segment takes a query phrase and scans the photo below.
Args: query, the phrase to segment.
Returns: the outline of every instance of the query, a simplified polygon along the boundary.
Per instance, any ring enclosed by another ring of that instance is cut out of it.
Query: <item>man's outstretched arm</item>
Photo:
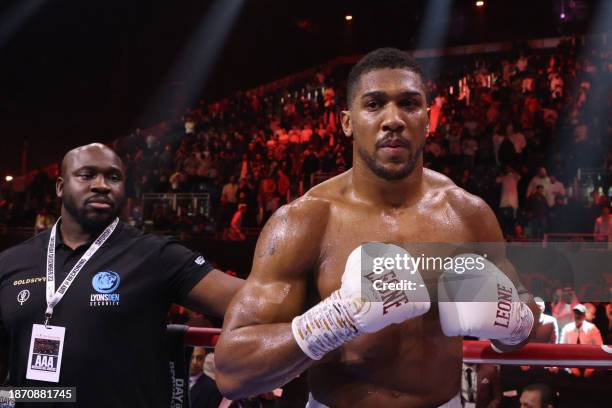
[[[222,393],[233,399],[257,394],[271,390],[290,381],[314,363],[300,348],[293,337],[291,326],[292,319],[303,311],[305,306],[307,276],[319,261],[319,245],[324,221],[319,213],[306,214],[300,204],[280,208],[267,223],[261,234],[256,247],[252,271],[244,286],[233,299],[226,315],[223,331],[215,351],[216,381]]]

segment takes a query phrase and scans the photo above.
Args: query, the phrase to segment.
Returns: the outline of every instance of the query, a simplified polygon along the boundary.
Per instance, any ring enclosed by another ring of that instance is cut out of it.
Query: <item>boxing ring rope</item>
[[[470,363],[513,365],[572,367],[584,367],[612,369],[612,346],[606,346],[562,344],[529,343],[519,350],[505,353],[499,353],[492,349],[489,341],[472,341],[464,340],[463,345],[464,361]],[[185,326],[184,341],[185,345],[213,347],[217,343],[221,330],[217,328],[198,328]]]
[[[500,353],[492,349],[489,341],[470,341],[464,340],[463,345],[464,362],[477,363],[512,365],[550,366],[565,367],[583,367],[612,369],[612,346],[607,346],[563,344],[529,343],[519,350],[505,353]]]

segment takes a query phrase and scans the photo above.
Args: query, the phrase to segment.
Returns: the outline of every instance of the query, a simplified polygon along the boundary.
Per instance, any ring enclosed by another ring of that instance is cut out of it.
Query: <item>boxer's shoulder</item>
[[[491,210],[487,203],[481,198],[471,193],[456,185],[451,179],[444,175],[429,169],[424,169],[424,177],[427,187],[429,195],[435,195],[444,204],[449,206],[458,217],[463,218],[469,218],[475,216],[479,217],[488,215]]]
[[[325,199],[311,194],[307,194],[277,209],[266,224],[259,237],[256,252],[256,260],[264,259],[271,260],[281,258],[289,259],[300,258],[302,262],[309,263],[318,258],[321,240],[326,230],[329,214],[330,202]],[[295,248],[300,248],[296,252]]]
[[[469,239],[485,242],[495,242],[501,240],[501,234],[496,216],[488,204],[481,198],[471,193],[456,185],[454,182],[444,175],[428,169],[424,169],[424,180],[427,187],[426,200],[428,209],[437,209],[442,211],[464,227],[471,231]]]

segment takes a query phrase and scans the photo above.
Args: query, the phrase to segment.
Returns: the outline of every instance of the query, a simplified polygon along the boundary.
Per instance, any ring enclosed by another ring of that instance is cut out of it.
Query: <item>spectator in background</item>
[[[610,214],[610,208],[607,206],[603,207],[601,215],[595,220],[594,231],[597,240],[612,242],[612,217]]]
[[[230,220],[232,216],[235,212],[237,208],[238,202],[238,192],[239,186],[236,180],[236,176],[232,175],[222,189],[220,202],[221,206],[221,221],[224,225]]]
[[[519,205],[517,185],[521,177],[510,165],[506,165],[506,170],[505,174],[496,178],[496,182],[501,184],[501,197],[499,206],[500,212],[500,223],[505,236],[510,235],[512,232],[517,209]]]
[[[586,320],[586,306],[579,304],[573,308],[574,316],[574,322],[569,323],[563,327],[561,334],[561,344],[581,344],[602,345],[603,341],[600,333],[596,326]],[[594,370],[593,368],[585,368],[583,373],[580,368],[572,368],[566,370],[576,377],[584,376],[585,377],[589,377],[593,374]]]
[[[464,408],[496,408],[501,406],[502,396],[502,390],[498,366],[487,364],[479,364],[463,363],[462,370],[461,393],[461,400]]]
[[[544,314],[545,307],[545,303],[542,298],[538,297],[533,299],[541,310],[539,325],[534,336],[530,339],[531,342],[544,343],[549,343],[554,344],[558,343],[558,326],[557,319],[550,315]]]
[[[430,115],[429,126],[429,134],[435,134],[438,128],[442,114],[442,109],[446,102],[445,95],[440,94],[436,96],[431,106],[429,114]]]
[[[520,408],[554,408],[554,396],[552,390],[547,385],[541,384],[532,384],[524,388],[520,397]]]
[[[547,174],[546,167],[539,167],[537,175],[533,177],[528,186],[526,196],[528,198],[537,191],[537,186],[542,186],[543,190],[542,193],[544,197],[548,197],[550,193],[551,187],[551,181]]]
[[[526,141],[525,137],[523,133],[519,131],[518,127],[512,124],[508,124],[506,132],[509,139],[512,143],[517,157],[521,157],[523,150],[526,146]]]
[[[555,202],[554,206],[550,207],[548,213],[548,232],[556,233],[560,232],[564,232],[568,231],[568,219],[570,219],[570,215],[568,211],[568,207],[565,201],[565,198],[559,195],[555,196]]]
[[[534,335],[530,340],[531,342],[542,343],[557,344],[559,337],[559,331],[556,318],[550,315],[545,314],[545,303],[543,299],[539,297],[535,297],[534,300],[540,309],[541,311],[539,322],[539,324]],[[535,368],[534,370],[536,373],[541,370],[546,369],[552,373],[557,373],[560,369],[557,367],[547,367],[543,368]],[[529,366],[521,366],[521,370],[524,372],[533,368]]]
[[[277,169],[277,187],[278,193],[280,200],[280,206],[289,202],[290,182],[289,178],[282,169]]]
[[[517,223],[518,224],[515,224],[512,236],[510,237],[510,241],[515,242],[525,242],[529,241],[529,237],[524,233],[524,230],[522,225]]]
[[[607,321],[607,326],[606,324],[605,329],[602,333],[604,342],[604,344],[608,345],[612,345],[612,303],[608,303],[605,305],[605,309]]]
[[[159,163],[161,168],[165,170],[171,170],[173,163],[174,159],[174,155],[172,151],[172,147],[170,144],[166,144],[162,153],[159,157]]]
[[[238,194],[239,203],[247,205],[247,211],[245,215],[245,219],[243,221],[244,225],[248,227],[253,227],[256,225],[256,221],[258,205],[258,201],[257,192],[255,188],[251,182],[248,176],[240,179]]]
[[[518,163],[513,143],[510,140],[507,134],[504,134],[499,144],[498,155],[498,160],[501,166],[504,167],[509,165],[512,166],[516,166]]]
[[[562,182],[558,180],[555,176],[551,175],[550,178],[551,187],[550,188],[550,193],[547,197],[548,203],[551,208],[556,202],[558,197],[561,197],[564,204],[566,200],[566,190]]]
[[[305,191],[309,190],[311,186],[311,175],[315,173],[319,168],[319,163],[318,159],[314,153],[308,145],[303,154],[302,175],[303,173],[303,185],[302,190]]]
[[[276,181],[271,174],[267,172],[265,177],[262,180],[260,184],[259,209],[259,224],[263,225],[279,206],[279,197],[277,191],[277,185]]]
[[[594,321],[596,317],[596,307],[591,303],[584,303],[585,309],[586,309],[585,318],[587,322],[594,323]]]
[[[52,228],[56,220],[55,216],[51,214],[46,206],[40,209],[36,216],[35,227],[35,234],[46,230]]]
[[[247,204],[239,204],[237,210],[233,216],[231,220],[230,225],[227,231],[227,239],[234,241],[241,241],[246,239],[246,236],[243,232],[242,228],[244,216],[247,210]]]
[[[221,202],[224,203],[237,204],[238,200],[237,198],[237,194],[239,186],[236,180],[236,176],[232,175],[229,179],[228,183],[226,183],[223,187],[221,195]]]
[[[194,347],[191,357],[190,367],[189,372],[190,377],[189,380],[189,385],[190,391],[195,384],[203,374],[203,368],[204,360],[206,355],[206,351],[204,347]]]
[[[129,220],[130,225],[131,225],[137,228],[141,228],[143,226],[144,220],[144,219],[141,207],[139,205],[135,205],[132,209],[130,213]]]
[[[562,289],[557,289],[554,296],[554,299],[551,305],[552,315],[557,319],[558,327],[562,328],[566,325],[573,321],[574,317],[573,308],[580,303],[579,302],[575,293],[571,286],[567,286]]]
[[[464,166],[469,167],[467,168],[472,168],[474,164],[476,155],[478,148],[478,143],[476,139],[470,135],[469,135],[463,139],[461,143],[461,149],[463,157]]]
[[[531,237],[541,239],[547,228],[548,206],[547,200],[544,194],[544,188],[542,185],[538,185],[535,192],[529,196],[528,203],[531,219]]]
[[[187,179],[187,175],[178,169],[169,177],[170,188],[173,193],[176,193],[184,191]]]
[[[215,383],[214,370],[214,353],[207,354],[205,348],[201,347],[195,347],[192,354],[190,367],[189,390],[190,406],[194,408],[218,408],[223,398]]]

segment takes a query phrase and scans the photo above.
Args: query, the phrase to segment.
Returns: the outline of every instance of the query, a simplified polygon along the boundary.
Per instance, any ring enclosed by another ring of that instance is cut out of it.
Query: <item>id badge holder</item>
[[[59,382],[60,373],[65,334],[65,327],[53,326],[48,326],[37,324],[33,325],[30,347],[28,355],[28,360],[26,377],[27,379],[51,382]]]

